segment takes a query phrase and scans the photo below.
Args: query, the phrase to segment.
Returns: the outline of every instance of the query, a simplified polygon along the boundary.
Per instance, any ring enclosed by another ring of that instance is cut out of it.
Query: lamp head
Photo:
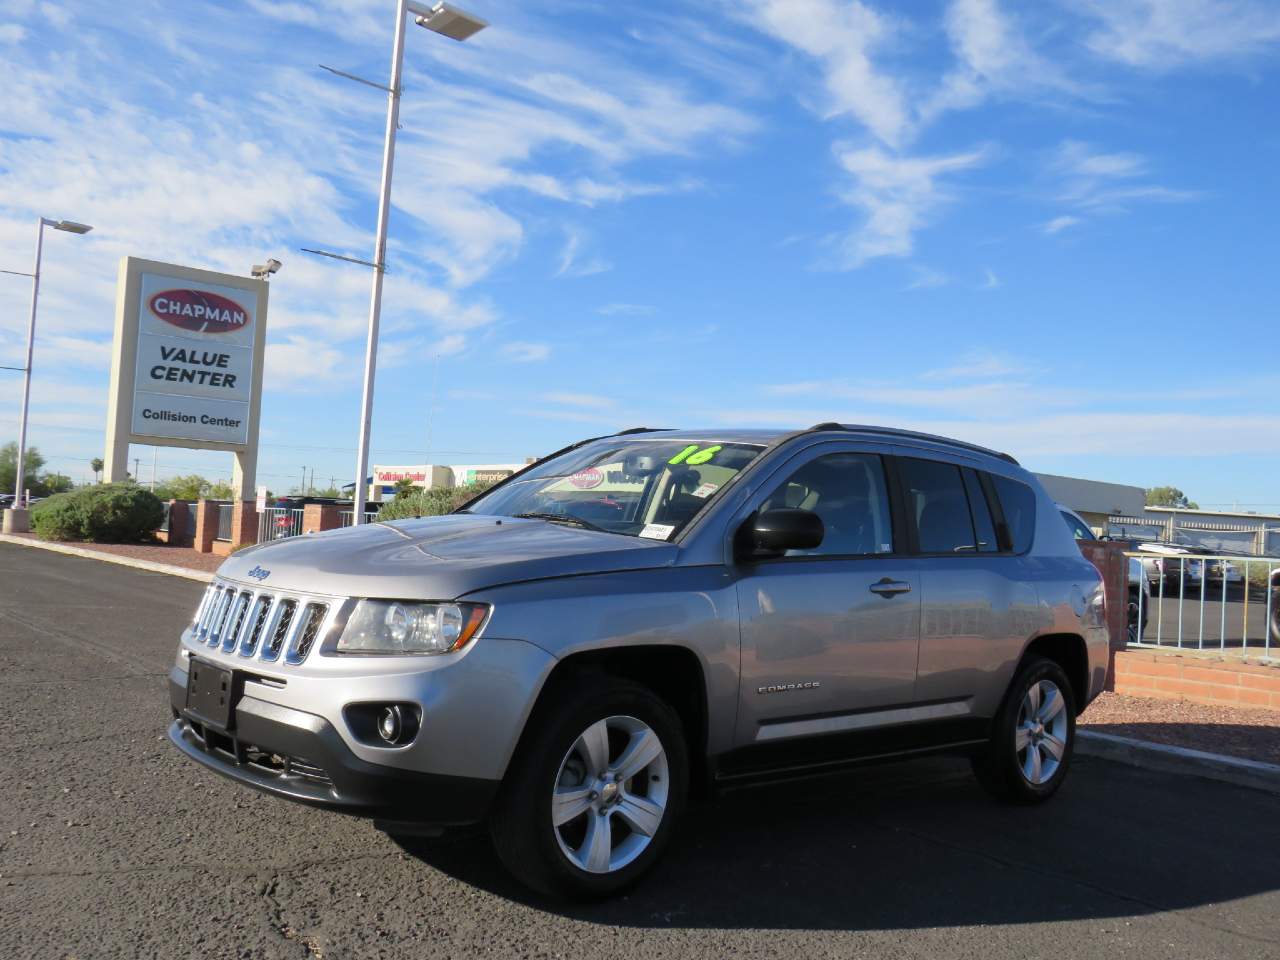
[[[431,8],[430,12],[416,17],[415,21],[418,25],[458,41],[464,41],[489,25],[486,21],[461,9],[450,3],[440,2]]]

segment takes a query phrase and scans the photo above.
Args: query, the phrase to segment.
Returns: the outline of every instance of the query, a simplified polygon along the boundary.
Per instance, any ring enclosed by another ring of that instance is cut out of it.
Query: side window
[[[905,492],[908,515],[915,523],[919,550],[924,553],[943,553],[976,552],[977,544],[961,469],[954,464],[911,458],[899,460],[899,470]]]
[[[1097,539],[1092,530],[1088,527],[1075,515],[1065,511],[1060,511],[1063,517],[1074,536],[1077,541],[1083,540],[1092,541]]]
[[[1008,528],[1013,551],[1017,553],[1023,553],[1030,549],[1034,536],[1036,494],[1028,485],[1019,481],[993,474],[991,478],[999,499],[1005,522]]]
[[[1000,548],[990,508],[976,472],[969,468],[963,468],[962,472],[975,531],[977,535],[977,548],[979,552],[998,552]]]
[[[822,544],[814,550],[789,551],[788,556],[819,556],[862,555],[893,552],[891,517],[882,462],[877,455],[842,453],[821,457],[801,467],[774,491],[761,506],[761,511],[786,507],[810,510],[822,519],[826,531]]]

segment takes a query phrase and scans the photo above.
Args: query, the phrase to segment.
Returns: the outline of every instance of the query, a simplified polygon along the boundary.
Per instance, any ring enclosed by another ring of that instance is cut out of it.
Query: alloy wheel
[[[1069,721],[1065,698],[1054,681],[1045,679],[1033,683],[1025,693],[1020,707],[1014,741],[1019,768],[1024,779],[1033,786],[1040,786],[1051,780],[1059,768],[1066,750],[1069,733]]]
[[[552,822],[561,851],[576,866],[587,873],[606,874],[622,869],[645,850],[659,830],[666,810],[669,787],[669,773],[666,752],[656,732],[642,721],[630,716],[611,716],[593,723],[581,733],[562,760],[555,782],[551,808]]]

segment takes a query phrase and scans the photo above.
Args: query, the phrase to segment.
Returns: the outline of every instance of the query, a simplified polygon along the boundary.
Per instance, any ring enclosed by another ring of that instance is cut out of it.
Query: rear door
[[[789,506],[812,510],[822,518],[826,533],[820,547],[779,558],[736,564],[742,654],[738,743],[744,745],[857,729],[867,724],[865,714],[910,703],[915,676],[920,620],[920,586],[914,560],[901,554],[883,457],[842,444],[823,444],[792,459],[771,477],[735,520],[737,527],[756,511]]]
[[[1025,554],[1030,546],[1029,533],[1034,527],[1035,493],[1019,481],[992,476],[972,466],[921,455],[896,459],[911,542],[919,557],[922,597],[922,627],[915,696],[918,703],[931,704],[940,717],[959,721],[993,716],[1003,694],[1003,678],[1016,662],[1035,621],[1038,600]],[[1007,503],[1008,516],[1000,506]]]

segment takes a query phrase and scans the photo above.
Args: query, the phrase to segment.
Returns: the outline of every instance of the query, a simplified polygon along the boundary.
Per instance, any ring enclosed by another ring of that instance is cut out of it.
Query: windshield
[[[488,515],[520,517],[524,516],[631,536],[668,540],[697,516],[723,486],[760,454],[763,446],[713,441],[658,440],[612,437],[593,441],[541,464],[470,503],[466,512]]]

